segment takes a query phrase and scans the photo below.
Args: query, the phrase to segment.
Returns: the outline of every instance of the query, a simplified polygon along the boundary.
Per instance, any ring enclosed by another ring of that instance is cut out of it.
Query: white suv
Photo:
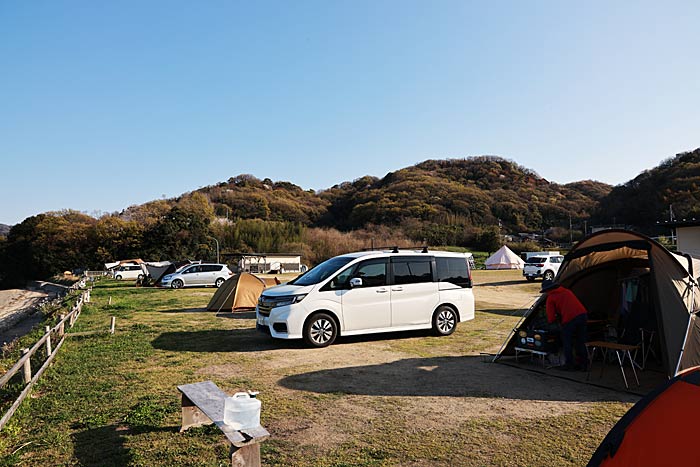
[[[544,280],[553,280],[558,272],[564,257],[560,255],[553,255],[549,256],[535,256],[527,259],[523,269],[523,276],[529,281],[533,281],[537,278],[541,278]]]
[[[176,289],[184,287],[197,286],[214,286],[218,288],[233,274],[225,264],[193,264],[184,267],[174,273],[164,276],[161,280],[162,287],[171,287]]]
[[[265,289],[259,300],[256,310],[257,328],[275,338],[286,339],[304,339],[312,348],[329,346],[339,336],[422,329],[433,329],[437,335],[453,334],[458,322],[474,319],[474,302],[470,269],[464,254],[443,252],[403,251],[396,249],[392,251],[376,251],[352,253],[331,258],[286,284]]]

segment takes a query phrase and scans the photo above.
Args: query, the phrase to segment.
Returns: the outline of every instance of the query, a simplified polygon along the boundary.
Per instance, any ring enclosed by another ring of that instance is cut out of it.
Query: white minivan
[[[118,280],[129,279],[135,279],[140,280],[145,277],[145,273],[141,265],[136,264],[132,265],[131,264],[127,264],[121,266],[113,272],[114,278]]]
[[[438,335],[453,334],[458,322],[474,319],[474,301],[470,268],[464,254],[444,252],[412,251],[394,249],[393,251],[373,251],[352,253],[331,258],[286,284],[265,289],[259,299],[256,309],[257,328],[275,338],[286,339],[303,339],[312,347],[330,346],[339,335],[345,336],[392,331],[431,329]]]

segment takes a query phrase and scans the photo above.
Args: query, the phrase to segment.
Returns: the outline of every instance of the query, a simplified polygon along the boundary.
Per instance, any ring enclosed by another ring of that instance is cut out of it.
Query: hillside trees
[[[620,223],[634,225],[649,233],[657,221],[669,219],[669,210],[671,205],[677,219],[689,218],[700,218],[700,148],[696,150],[679,154],[661,163],[658,167],[643,172],[625,184],[617,186],[606,197],[602,198],[593,216],[596,222]]]
[[[3,251],[3,257],[0,264],[4,271],[3,275],[7,285],[20,285],[29,278],[45,278],[51,275],[88,264],[92,259],[89,232],[96,223],[95,219],[79,212],[67,210],[58,212],[51,212],[27,218],[21,223],[12,227],[8,235]]]
[[[118,259],[136,258],[140,256],[143,247],[144,219],[139,222],[135,220],[125,220],[120,217],[112,215],[109,215],[99,218],[93,227],[91,234],[91,238],[94,251],[94,256],[90,264],[93,268],[105,263]],[[154,224],[158,220],[154,218],[152,224],[148,218],[148,222],[144,225]]]

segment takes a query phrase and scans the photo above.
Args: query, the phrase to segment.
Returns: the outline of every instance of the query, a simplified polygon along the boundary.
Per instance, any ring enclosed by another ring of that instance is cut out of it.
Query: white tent
[[[523,269],[525,262],[516,254],[505,245],[496,252],[485,261],[486,269]]]

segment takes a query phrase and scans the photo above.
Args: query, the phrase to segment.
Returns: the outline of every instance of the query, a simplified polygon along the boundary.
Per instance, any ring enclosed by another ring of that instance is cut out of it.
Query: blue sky
[[[505,156],[558,183],[589,179],[620,184],[674,154],[700,146],[700,35],[698,2],[420,1],[296,1],[258,2],[124,1],[15,1],[0,2],[0,223],[13,224],[40,212],[63,209],[110,212],[164,196],[170,197],[244,173],[294,182],[304,188],[321,189],[368,174],[377,176],[431,158],[456,158],[486,154]]]

